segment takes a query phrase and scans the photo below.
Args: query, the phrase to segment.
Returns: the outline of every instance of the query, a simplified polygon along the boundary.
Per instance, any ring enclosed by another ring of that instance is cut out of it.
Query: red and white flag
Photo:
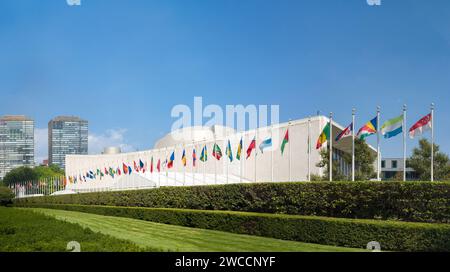
[[[432,129],[432,117],[431,113],[424,117],[412,126],[409,131],[410,138],[413,139],[417,136],[419,136],[423,134],[424,132]]]

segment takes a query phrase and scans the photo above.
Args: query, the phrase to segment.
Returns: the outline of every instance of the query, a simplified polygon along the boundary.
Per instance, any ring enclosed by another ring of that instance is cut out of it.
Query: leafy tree
[[[412,156],[407,160],[407,166],[414,169],[421,180],[431,180],[431,143],[426,139],[421,139],[419,142],[419,147],[414,148]],[[450,180],[450,170],[449,157],[445,154],[439,151],[439,146],[434,143],[434,178],[437,180]]]
[[[57,166],[53,165],[49,167],[43,166],[39,166],[34,168],[24,167],[20,167],[12,170],[4,177],[3,181],[4,185],[8,186],[12,184],[28,181],[32,181],[54,177],[58,177],[64,175],[64,171]]]
[[[20,167],[15,169],[14,169],[7,173],[3,179],[3,183],[7,186],[17,183],[27,181],[36,180],[38,176],[37,175],[33,169],[29,167]]]
[[[375,173],[374,167],[374,163],[376,160],[376,156],[364,140],[357,139],[356,137],[355,142],[355,180],[368,180],[374,177]],[[321,180],[329,180],[329,154],[328,149],[320,151],[321,160],[316,166],[325,168],[325,173]],[[338,165],[337,161],[333,160],[333,180],[350,180],[350,176],[346,176],[338,170],[337,164]],[[351,164],[352,160],[351,154],[344,154],[343,158],[347,164]]]

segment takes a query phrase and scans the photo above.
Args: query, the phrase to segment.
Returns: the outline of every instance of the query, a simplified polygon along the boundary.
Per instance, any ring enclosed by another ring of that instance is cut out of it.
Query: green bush
[[[6,206],[12,204],[12,201],[15,196],[13,192],[9,188],[4,186],[0,186],[0,206]]]
[[[304,216],[235,212],[170,209],[162,209],[135,207],[118,207],[102,206],[37,204],[27,206],[49,208],[92,213],[102,215],[125,217],[156,222],[197,228],[223,231],[241,234],[254,235],[279,239],[356,248],[365,248],[369,242],[376,241],[380,243],[383,250],[398,251],[450,251],[450,224],[437,224],[351,219]]]
[[[433,222],[450,223],[450,183],[430,182],[319,182],[303,183],[270,183],[183,187],[165,187],[149,190],[109,192],[56,196],[22,199],[16,200],[15,203],[31,203],[66,204],[122,206],[211,210],[223,210],[301,215],[309,215],[344,218],[365,219],[385,219],[418,222]]]

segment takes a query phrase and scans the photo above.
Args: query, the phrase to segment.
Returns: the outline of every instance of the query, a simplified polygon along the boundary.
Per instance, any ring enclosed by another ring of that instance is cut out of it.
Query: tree
[[[7,186],[18,183],[23,182],[40,180],[55,177],[59,177],[64,175],[64,171],[60,169],[57,165],[52,165],[49,167],[43,166],[39,166],[34,168],[24,167],[20,167],[12,170],[5,176],[3,180],[3,184]]]
[[[355,137],[355,180],[368,180],[374,177],[375,173],[374,168],[374,163],[376,160],[376,156],[364,140],[361,140]],[[329,154],[328,149],[320,151],[321,161],[317,165],[317,167],[322,167],[326,169],[324,176],[321,178],[324,180],[329,180]],[[346,176],[342,173],[340,171],[337,166],[337,162],[333,159],[333,180],[350,180],[350,176]],[[346,153],[343,157],[346,163],[351,164],[352,162],[352,158],[351,154]]]
[[[17,168],[12,170],[6,174],[3,180],[4,185],[8,186],[16,183],[35,180],[37,179],[37,175],[33,170],[32,168],[28,167],[19,167]]]
[[[407,160],[407,166],[413,168],[421,180],[431,180],[431,143],[426,139],[421,139],[419,142],[419,147],[414,148],[412,156]],[[450,177],[450,171],[449,158],[446,154],[439,152],[439,146],[434,143],[434,178],[437,180],[448,180]]]

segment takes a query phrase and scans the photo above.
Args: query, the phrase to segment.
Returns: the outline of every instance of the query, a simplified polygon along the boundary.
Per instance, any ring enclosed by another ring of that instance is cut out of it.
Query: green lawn
[[[140,247],[129,241],[122,240],[94,232],[78,225],[65,222],[40,214],[27,210],[22,210],[10,208],[4,208],[0,207],[0,252],[62,252],[66,251],[67,244],[72,241],[78,241],[81,245],[81,251],[102,252],[121,252],[126,251],[130,252],[143,251],[150,251],[151,249]]]
[[[153,248],[162,251],[199,252],[298,252],[334,252],[361,251],[363,250],[304,243],[252,236],[235,234],[223,232],[168,225],[133,219],[126,218],[105,216],[69,211],[34,208],[28,210],[54,217],[71,223],[75,223],[88,228],[95,232],[105,234],[120,239],[126,240],[144,248]]]

